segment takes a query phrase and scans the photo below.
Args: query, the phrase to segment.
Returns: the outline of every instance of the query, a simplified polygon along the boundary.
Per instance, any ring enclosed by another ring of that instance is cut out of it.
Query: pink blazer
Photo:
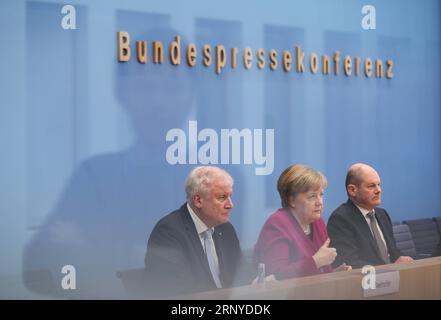
[[[326,266],[318,269],[312,257],[324,243],[328,237],[326,226],[322,218],[319,219],[312,224],[313,239],[311,241],[304,233],[294,216],[281,208],[279,209],[268,218],[261,231],[256,245],[254,255],[256,262],[261,262],[265,263],[266,275],[274,274],[277,280],[317,274],[324,272],[333,272],[332,266]]]

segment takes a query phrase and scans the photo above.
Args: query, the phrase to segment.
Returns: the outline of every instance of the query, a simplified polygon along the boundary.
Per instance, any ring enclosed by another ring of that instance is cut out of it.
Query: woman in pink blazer
[[[350,266],[343,265],[334,270],[331,266],[337,255],[335,248],[330,248],[326,226],[321,216],[323,208],[323,192],[327,185],[326,179],[321,173],[310,167],[303,165],[290,165],[281,175],[278,180],[277,188],[281,198],[282,207],[270,216],[261,230],[255,249],[254,255],[256,263],[265,263],[267,274],[274,274],[277,280],[343,270],[351,270]]]

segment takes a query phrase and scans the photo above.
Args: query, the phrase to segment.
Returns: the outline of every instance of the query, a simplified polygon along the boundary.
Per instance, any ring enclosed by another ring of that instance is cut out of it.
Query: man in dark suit
[[[337,266],[343,263],[349,264],[354,268],[360,268],[366,265],[378,265],[396,262],[403,262],[412,261],[411,257],[403,256],[397,247],[394,239],[391,220],[386,210],[377,207],[381,202],[381,193],[380,178],[377,172],[371,167],[365,164],[359,163],[351,166],[346,177],[346,190],[349,198],[347,202],[338,207],[330,216],[327,227],[329,236],[331,240],[330,246],[337,248],[337,257],[333,265]]]
[[[148,241],[145,264],[149,282],[149,292],[152,297],[165,297],[230,287],[236,284],[249,284],[252,279],[251,272],[246,273],[247,266],[242,265],[243,259],[239,242],[234,228],[229,221],[230,211],[233,207],[231,196],[233,192],[233,179],[227,172],[217,167],[206,166],[194,168],[189,175],[186,182],[187,202],[178,209],[161,219],[154,228]]]
[[[441,240],[440,240],[437,247],[434,252],[432,256],[434,257],[439,256],[441,256]]]

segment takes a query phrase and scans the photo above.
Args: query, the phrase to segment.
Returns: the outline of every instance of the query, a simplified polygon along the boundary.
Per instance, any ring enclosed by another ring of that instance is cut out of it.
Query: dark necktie
[[[390,263],[390,259],[388,255],[386,246],[383,240],[382,240],[377,222],[374,211],[370,211],[367,215],[370,220],[371,228],[373,235],[380,253],[381,257],[386,264]]]
[[[203,233],[204,241],[205,251],[210,269],[213,279],[217,287],[218,288],[222,288],[221,282],[219,276],[219,269],[215,262],[215,256],[214,258],[215,253],[213,249],[214,244],[212,236],[213,230],[209,229],[208,229]]]

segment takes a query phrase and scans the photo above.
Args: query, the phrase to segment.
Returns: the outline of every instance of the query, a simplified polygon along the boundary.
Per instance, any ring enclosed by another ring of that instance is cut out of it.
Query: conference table
[[[189,300],[195,299],[202,300],[244,300],[253,299],[260,300],[311,299],[338,299],[342,300],[355,299],[422,299],[441,300],[441,257],[434,257],[404,263],[375,266],[375,273],[377,277],[384,277],[384,281],[394,292],[382,293],[380,287],[375,291],[370,291],[362,286],[363,280],[369,273],[362,273],[362,269],[354,269],[350,271],[337,272],[277,281],[269,281],[265,283],[217,290],[176,297],[176,299]]]

